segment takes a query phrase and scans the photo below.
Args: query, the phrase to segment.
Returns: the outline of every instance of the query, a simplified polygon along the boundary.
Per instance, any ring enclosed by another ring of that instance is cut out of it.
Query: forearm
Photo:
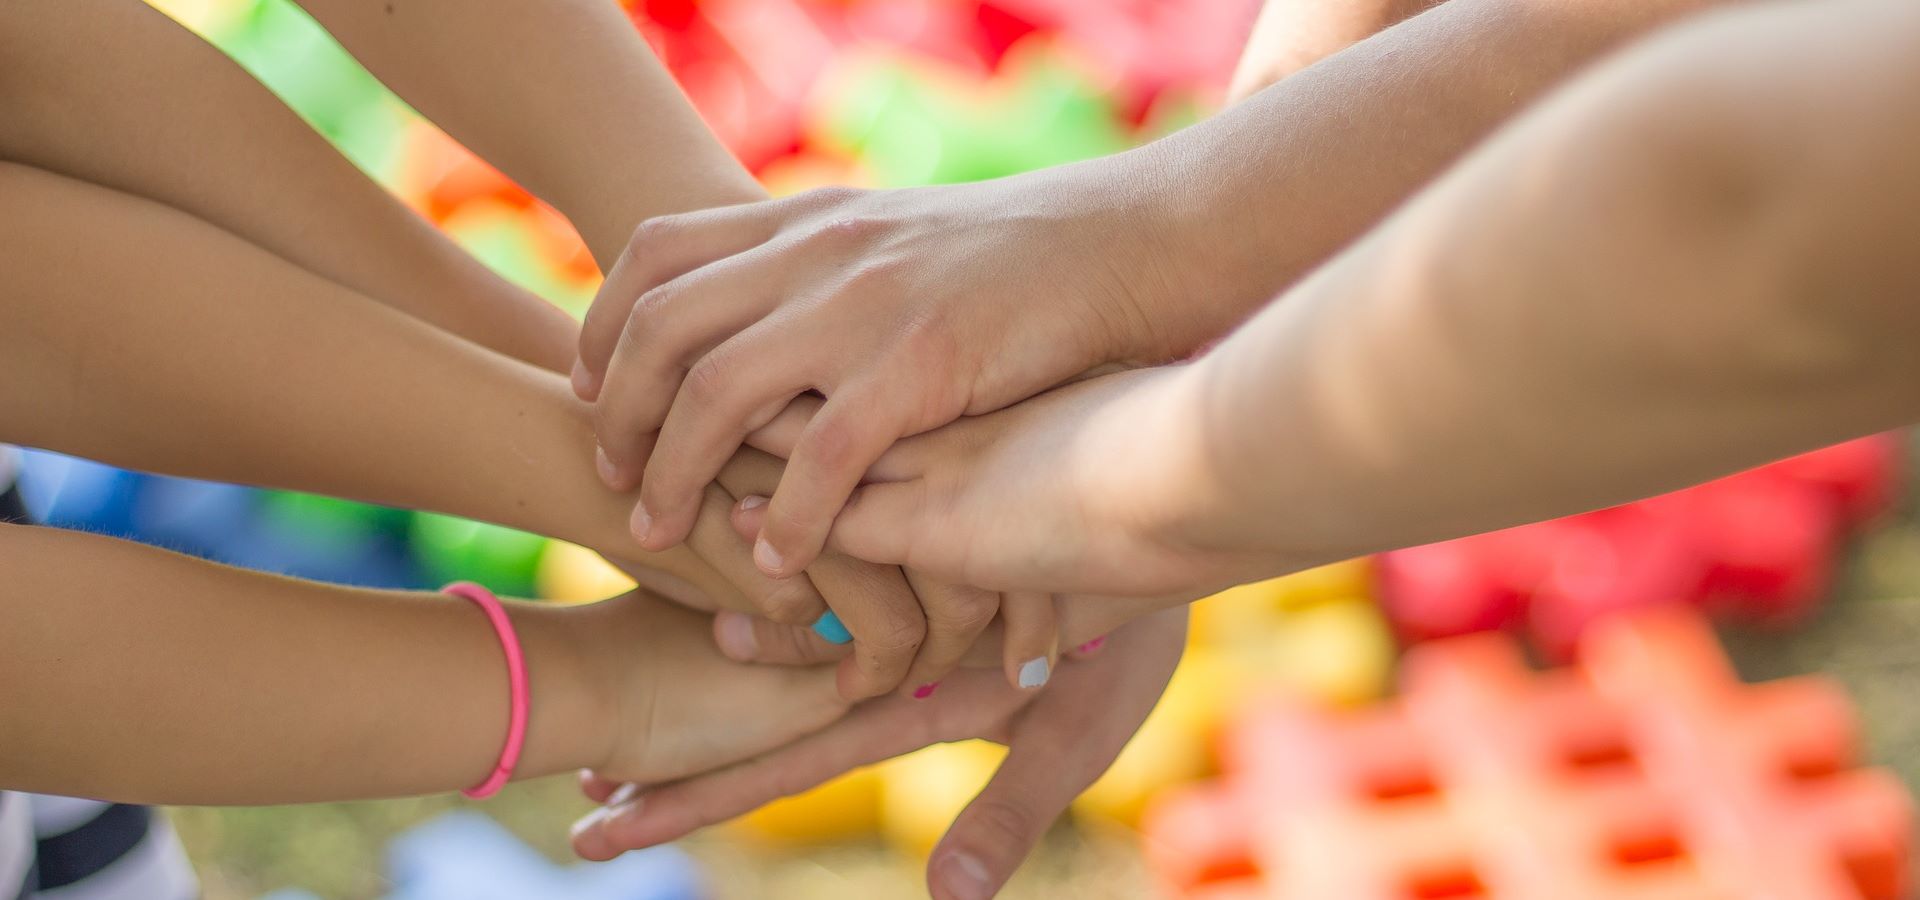
[[[1683,30],[1608,66],[1498,138],[1393,220],[1266,311],[1197,367],[1209,396],[1203,442],[1217,448],[1214,486],[1234,484],[1242,511],[1200,543],[1243,541],[1307,555],[1296,566],[1531,521],[1642,497],[1831,442],[1920,420],[1920,367],[1910,343],[1920,323],[1920,269],[1906,245],[1920,188],[1910,162],[1920,150],[1920,125],[1888,111],[1916,108],[1920,85],[1905,62],[1920,50],[1920,15],[1897,3],[1742,12]],[[1311,510],[1311,514],[1261,517],[1255,509]],[[1784,53],[1799,53],[1800,66],[1778,66]]]
[[[762,199],[765,195],[710,132],[613,0],[414,0],[389,4],[351,0],[300,0],[303,6],[375,75],[434,122],[569,217],[584,236],[604,269],[610,267],[636,224],[652,216]]]
[[[1711,0],[1450,0],[1296,73],[1208,121],[1131,153],[1123,165],[1166,225],[1161,234],[1181,264],[1177,308],[1155,318],[1172,324],[1164,333],[1169,357],[1203,346],[1368,229],[1503,121],[1576,69],[1634,37]]]
[[[9,746],[0,759],[0,787],[152,803],[252,804],[381,797],[450,791],[476,784],[490,772],[506,735],[509,703],[504,655],[484,615],[470,603],[450,597],[338,588],[221,567],[135,544],[63,530],[0,525],[0,569],[9,573],[0,638],[0,683],[8,688],[0,719]],[[533,777],[599,763],[611,745],[603,699],[579,662],[585,637],[579,609],[509,606],[528,661],[532,716],[519,774]]]
[[[0,336],[0,440],[74,453],[130,468],[315,492],[470,517],[553,535],[666,571],[711,593],[728,589],[685,549],[647,555],[632,547],[624,525],[631,500],[606,490],[591,470],[592,438],[586,407],[572,397],[561,376],[484,350],[313,275],[173,209],[33,170],[0,166],[0,190],[10,214],[0,218],[0,232],[19,264],[9,269],[10,321]]]
[[[290,262],[483,346],[562,372],[571,364],[577,328],[567,314],[495,276],[367,178],[249,75],[218,52],[144,3],[121,0],[25,0],[0,9],[0,56],[6,59],[6,76],[0,79],[0,157],[171,205],[256,244]]]

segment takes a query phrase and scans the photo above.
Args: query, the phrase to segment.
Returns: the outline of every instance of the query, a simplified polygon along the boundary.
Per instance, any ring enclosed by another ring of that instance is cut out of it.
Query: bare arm
[[[1920,264],[1909,247],[1920,196],[1920,123],[1905,113],[1920,104],[1920,11],[1908,3],[1855,0],[1834,5],[1761,7],[1683,28],[1617,60],[1521,120],[1368,237],[1280,299],[1196,364],[1098,378],[900,445],[834,527],[841,550],[1003,589],[1144,593],[1220,586],[1378,550],[1469,534],[1635,499],[1843,439],[1919,421]]]
[[[625,527],[627,502],[598,483],[587,463],[592,444],[588,412],[556,374],[494,354],[300,268],[173,208],[30,168],[0,163],[0,244],[8,247],[7,326],[0,333],[0,440],[69,452],[136,469],[309,491],[467,516],[556,536],[659,569],[723,600],[734,590],[689,550],[650,555],[632,548]]]
[[[547,368],[564,372],[572,361],[578,326],[564,312],[495,276],[361,173],[259,83],[212,47],[144,3],[127,0],[21,0],[0,7],[0,130],[0,157],[168,204],[233,233],[294,264],[476,343]]]
[[[1227,478],[1261,469],[1259,499],[1319,509],[1286,542],[1342,555],[1524,522],[1640,497],[1820,445],[1920,419],[1920,364],[1909,341],[1920,325],[1920,270],[1908,245],[1920,186],[1912,161],[1920,151],[1920,125],[1902,112],[1920,107],[1920,83],[1907,63],[1920,48],[1920,17],[1909,4],[1854,2],[1728,14],[1669,35],[1613,64],[1506,133],[1406,211],[1229,340],[1204,366],[1213,382],[1206,432],[1221,435]]]
[[[347,589],[223,567],[123,541],[53,529],[0,525],[0,562],[10,585],[0,601],[0,681],[8,690],[0,715],[9,750],[0,761],[0,787],[156,803],[257,804],[395,796],[449,791],[479,783],[497,760],[509,717],[504,658],[488,621],[469,602],[444,596]],[[529,778],[591,766],[640,782],[672,778],[775,747],[831,721],[841,711],[827,671],[740,666],[717,658],[700,638],[703,617],[638,593],[589,607],[508,604],[525,655],[531,697],[527,738],[517,775]],[[737,705],[751,715],[716,715],[712,707]]]
[[[428,118],[571,218],[605,270],[613,266],[635,225],[648,217],[762,199],[765,193],[708,130],[614,0],[412,0],[299,0],[363,65]]]

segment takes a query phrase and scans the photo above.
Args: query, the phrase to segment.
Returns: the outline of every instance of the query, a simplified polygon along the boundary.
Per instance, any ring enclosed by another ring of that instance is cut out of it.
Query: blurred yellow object
[[[925,858],[965,806],[980,792],[1006,754],[1005,748],[990,742],[977,740],[931,746],[881,765],[883,784],[880,821],[881,833],[895,850],[914,859]]]
[[[1237,656],[1195,647],[1189,650],[1158,705],[1109,770],[1073,803],[1077,815],[1115,821],[1132,827],[1151,798],[1165,787],[1192,781],[1210,774],[1211,742],[1226,718],[1257,686],[1256,674]]]
[[[192,30],[202,33],[217,29],[247,12],[251,4],[232,0],[147,0],[148,4]]]
[[[786,846],[805,846],[860,839],[872,835],[878,826],[883,779],[878,766],[855,770],[809,791],[768,804],[736,820],[731,827],[761,842]]]
[[[1233,587],[1193,604],[1189,643],[1198,646],[1222,646],[1243,645],[1261,639],[1279,625],[1277,620],[1287,611],[1304,608],[1320,603],[1372,599],[1374,592],[1371,562],[1364,558],[1332,564],[1269,580]]]
[[[1356,705],[1377,699],[1388,690],[1396,647],[1388,625],[1373,602],[1352,599],[1322,603],[1286,612],[1279,628],[1273,633],[1263,668],[1282,686],[1320,701],[1342,705]]]
[[[579,603],[599,601],[631,591],[635,586],[633,580],[592,551],[569,543],[552,541],[542,555],[536,574],[537,589],[542,598],[560,603]]]

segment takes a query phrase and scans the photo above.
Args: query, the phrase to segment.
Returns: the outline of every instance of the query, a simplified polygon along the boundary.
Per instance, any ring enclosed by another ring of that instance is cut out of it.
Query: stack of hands
[[[1860,228],[1909,157],[1873,110],[1911,105],[1905,82],[1820,71],[1808,83],[1840,93],[1870,83],[1876,103],[1801,104],[1795,116],[1718,115],[1811,33],[1858,31],[1857,64],[1911,59],[1909,7],[1863,0],[1815,23],[1790,10],[1682,29],[1579,83],[1471,152],[1517,109],[1596,56],[1699,5],[1691,0],[1577,3],[1521,14],[1506,0],[1275,2],[1262,19],[1232,107],[1208,122],[1120,156],[978,184],[872,192],[836,188],[770,201],[706,132],[611,2],[302,3],[385,83],[572,220],[608,274],[583,326],[483,270],[352,169],[238,70],[131,0],[47,0],[0,6],[0,245],[17,251],[7,287],[25,297],[0,335],[0,437],[142,469],[346,496],[500,522],[594,548],[646,589],[584,608],[510,607],[533,675],[525,776],[585,767],[584,791],[604,806],[575,826],[574,847],[595,860],[678,837],[863,765],[934,743],[981,736],[1008,744],[1008,758],[932,855],[930,877],[942,900],[990,897],[1074,796],[1105,770],[1160,696],[1185,644],[1183,604],[1226,586],[1356,555],[1613,503],[1919,417],[1910,349],[1912,304],[1888,303],[1898,227]],[[448,790],[490,764],[500,729],[496,649],[466,608],[410,595],[328,588],[226,570],[97,538],[6,528],[0,558],[34,604],[0,636],[0,658],[30,690],[0,713],[16,754],[0,786],[158,802],[261,803]],[[1718,197],[1670,186],[1713,183],[1754,147],[1797,161],[1751,189],[1752,206],[1822,226],[1727,233]],[[1757,258],[1790,276],[1738,279],[1744,319],[1699,299],[1702,259],[1731,272]],[[1837,241],[1862,277],[1829,304],[1774,286],[1828,286]],[[85,645],[91,681],[51,679],[59,649]],[[1645,421],[1664,423],[1662,455],[1642,452]],[[1797,342],[1817,305],[1824,349]],[[105,131],[151,136],[146,146],[98,141]],[[71,63],[100,45],[119,48],[83,71]],[[145,97],[189,77],[205,91]],[[548,62],[533,79],[497,60]],[[1572,399],[1584,416],[1547,430]],[[182,667],[175,646],[210,648]]]

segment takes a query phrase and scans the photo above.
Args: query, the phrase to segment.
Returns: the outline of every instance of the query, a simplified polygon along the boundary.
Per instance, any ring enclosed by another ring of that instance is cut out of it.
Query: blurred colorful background
[[[1195,605],[1190,650],[1165,699],[1110,773],[1078,802],[1005,895],[1011,897],[1678,898],[1906,896],[1911,784],[1920,771],[1920,719],[1907,704],[1920,661],[1920,531],[1903,486],[1911,452],[1899,435],[1856,441],[1673,495],[1549,523],[1353,561],[1230,591]],[[1217,106],[1258,0],[649,0],[628,4],[630,16],[726,144],[778,195],[832,183],[885,187],[982,179],[1118,151],[1198,120]],[[564,826],[587,807],[563,779],[515,786],[482,806],[450,798],[254,809],[174,809],[211,900],[242,897],[651,899],[915,897],[925,854],[997,762],[997,747],[969,743],[940,746],[860,772],[669,848],[590,868],[567,861]],[[473,578],[507,594],[578,603],[615,594],[629,582],[582,549],[496,526],[322,498],[137,474],[53,454],[23,453],[22,492],[41,521],[133,537],[239,565],[352,584],[422,587]],[[599,276],[568,223],[407,109],[286,0],[148,0],[238,59],[361,167],[502,275],[578,313]],[[1702,620],[1719,622],[1731,665],[1751,681],[1825,670],[1835,678],[1738,686]]]

